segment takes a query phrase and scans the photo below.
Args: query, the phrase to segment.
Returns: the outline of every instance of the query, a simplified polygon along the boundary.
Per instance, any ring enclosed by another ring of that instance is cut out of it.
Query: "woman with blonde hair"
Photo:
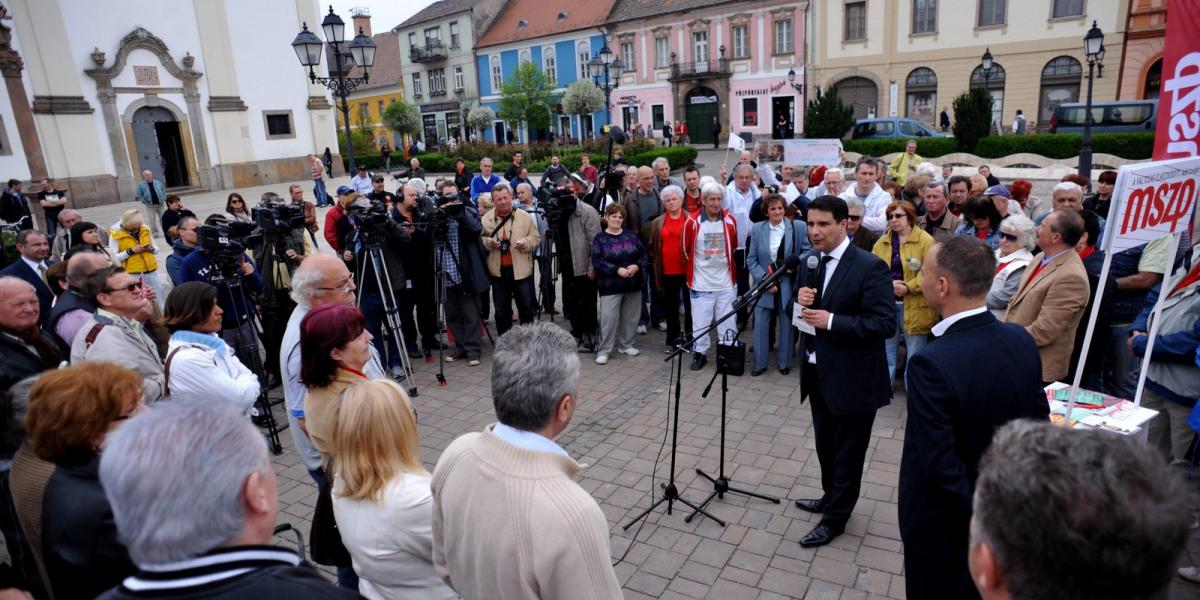
[[[329,442],[329,449],[335,458],[333,493],[334,513],[342,540],[352,558],[354,570],[359,576],[359,592],[366,598],[398,598],[453,599],[459,597],[436,572],[432,560],[432,511],[431,474],[422,466],[415,413],[410,400],[400,385],[386,378],[357,383],[343,391],[335,409],[334,425]]]
[[[165,296],[163,285],[158,273],[157,249],[152,238],[151,229],[145,225],[142,213],[137,209],[129,209],[123,213],[119,223],[110,229],[110,248],[115,256],[115,260],[125,271],[151,288],[155,295],[158,307],[161,309]]]

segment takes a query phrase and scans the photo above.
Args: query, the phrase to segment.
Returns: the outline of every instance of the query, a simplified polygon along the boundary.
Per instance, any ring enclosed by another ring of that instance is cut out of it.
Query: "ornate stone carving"
[[[157,46],[164,53],[169,53],[168,47],[161,39],[144,28],[139,26],[122,38],[118,45],[120,49],[132,44],[144,42]]]
[[[185,54],[182,60],[183,65],[186,69],[191,70],[195,62],[195,58],[189,52]]]
[[[771,10],[770,13],[773,19],[782,19],[791,18],[795,15],[796,7],[794,6],[786,6]]]
[[[34,96],[32,107],[32,112],[36,114],[90,114],[95,111],[82,96]]]
[[[14,77],[19,78],[23,69],[23,61],[18,53],[12,50],[0,50],[0,73],[5,77]]]
[[[671,26],[661,26],[653,28],[651,31],[655,37],[661,37],[670,35],[672,29]]]
[[[325,110],[332,109],[333,105],[328,101],[327,97],[321,95],[319,96],[309,96],[307,108],[311,110]]]
[[[210,112],[245,111],[249,109],[239,96],[211,96],[207,107]]]
[[[748,13],[739,13],[728,17],[729,22],[734,26],[743,25],[748,25],[751,19],[751,15]]]
[[[106,57],[105,53],[99,50],[98,47],[94,47],[94,51],[90,55],[93,62],[97,67],[101,67],[105,64]]]
[[[699,30],[704,30],[708,29],[711,22],[709,19],[697,19],[688,23],[687,25],[689,29],[694,31]]]

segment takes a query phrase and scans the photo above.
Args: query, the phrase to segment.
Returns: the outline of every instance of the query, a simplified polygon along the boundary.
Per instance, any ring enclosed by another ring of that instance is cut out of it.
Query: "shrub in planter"
[[[896,152],[903,152],[906,146],[907,138],[885,138],[881,139],[871,139],[849,140],[843,143],[844,149],[848,152],[854,152],[877,157]],[[943,156],[957,151],[957,142],[954,138],[940,137],[927,137],[925,138],[916,138],[917,144],[917,154],[924,158],[931,158]]]
[[[1082,134],[1053,134],[989,136],[978,143],[976,154],[984,158],[996,158],[1019,153],[1031,153],[1055,159],[1066,159],[1078,156],[1082,145]],[[1133,160],[1148,159],[1152,154],[1154,133],[1120,133],[1096,134],[1092,136],[1092,149],[1094,153],[1106,153]]]

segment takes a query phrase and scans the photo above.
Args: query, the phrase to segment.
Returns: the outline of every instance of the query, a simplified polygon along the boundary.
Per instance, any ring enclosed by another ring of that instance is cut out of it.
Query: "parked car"
[[[885,118],[860,119],[855,122],[850,135],[851,139],[913,138],[926,137],[951,137],[951,134],[934,130],[928,126],[916,120],[909,118],[890,117]]]
[[[1158,100],[1097,101],[1092,102],[1092,133],[1153,132],[1156,124]],[[1063,103],[1058,106],[1052,116],[1049,129],[1051,133],[1083,133],[1086,116],[1086,103]]]

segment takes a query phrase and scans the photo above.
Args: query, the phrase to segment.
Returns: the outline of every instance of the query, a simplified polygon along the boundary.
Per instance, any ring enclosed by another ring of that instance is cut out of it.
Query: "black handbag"
[[[337,567],[352,567],[352,560],[342,541],[335,518],[332,501],[332,489],[331,474],[325,470],[324,482],[318,486],[318,495],[311,523],[310,538],[310,552],[312,561],[318,564]]]
[[[726,331],[722,339],[718,341],[716,348],[716,364],[718,373],[722,373],[731,376],[742,376],[745,370],[746,344],[737,339],[732,331]]]

